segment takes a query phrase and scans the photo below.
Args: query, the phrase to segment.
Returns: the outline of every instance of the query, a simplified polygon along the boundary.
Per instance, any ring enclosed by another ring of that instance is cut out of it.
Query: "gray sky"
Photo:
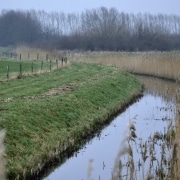
[[[136,13],[146,13],[144,12],[155,14],[161,13],[172,14],[180,15],[180,0],[0,0],[0,11],[3,9],[18,9],[29,10],[33,9],[40,10],[44,10],[49,12],[54,11],[62,11],[66,13],[77,12],[81,12],[87,9],[98,8],[102,6],[109,8],[114,7],[121,12]]]

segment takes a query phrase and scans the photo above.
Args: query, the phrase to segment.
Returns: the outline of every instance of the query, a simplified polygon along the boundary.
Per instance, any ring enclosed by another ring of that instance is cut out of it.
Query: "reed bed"
[[[177,89],[176,90],[176,138],[174,143],[173,156],[173,160],[172,173],[172,177],[174,180],[178,180],[180,176],[180,128],[179,130],[180,126],[180,88],[179,88]]]
[[[21,58],[24,60],[39,60],[37,59],[42,60],[53,60],[60,59],[68,54],[67,51],[61,51],[49,48],[49,49],[32,48],[30,47],[23,46],[19,46],[14,50],[18,56],[21,54]]]
[[[161,132],[156,132],[153,134],[151,134],[147,140],[143,140],[136,135],[136,128],[134,122],[130,121],[126,131],[126,133],[120,145],[120,149],[117,155],[116,159],[112,173],[112,180],[123,179],[130,179],[134,180],[141,179],[145,180],[156,179],[161,179],[159,180],[168,179],[172,179],[171,168],[173,164],[172,158],[173,146],[175,135],[174,126],[172,122],[169,122],[167,129],[165,129],[163,133]]]
[[[180,82],[180,70],[179,72],[180,64],[180,52],[178,51],[173,51],[171,52],[93,52],[77,54],[74,55],[73,60],[83,62],[104,64],[119,67],[132,73],[141,74],[160,77],[163,78],[175,80]]]
[[[0,133],[0,178],[1,180],[5,180],[6,178],[5,169],[6,161],[5,163],[5,158],[4,157],[6,156],[5,151],[4,142],[5,132],[1,130]]]
[[[180,154],[180,140],[179,142],[180,136],[180,86],[176,83],[169,81],[160,81],[157,79],[153,79],[153,81],[152,82],[156,80],[156,83],[151,83],[151,77],[150,79],[149,77],[147,82],[147,77],[145,78],[141,76],[139,77],[138,75],[138,79],[148,88],[148,92],[158,94],[158,96],[162,95],[162,98],[164,98],[170,101],[173,101],[175,105],[176,108],[175,113],[175,118],[174,116],[175,122],[175,139],[172,145],[172,164],[171,171],[172,169],[171,175],[171,179],[179,179],[180,175],[180,169],[179,171],[180,165],[180,160],[179,162]],[[160,93],[157,92],[159,91]],[[170,87],[172,88],[169,88]]]

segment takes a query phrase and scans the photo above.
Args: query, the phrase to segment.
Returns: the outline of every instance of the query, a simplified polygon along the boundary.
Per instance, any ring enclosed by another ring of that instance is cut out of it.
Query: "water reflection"
[[[153,78],[146,76],[148,77],[142,76],[137,76],[139,75],[135,76],[145,85],[145,92],[146,94],[150,94],[154,96],[159,96],[168,101],[174,101],[176,97],[176,91],[179,86],[180,85],[176,83],[171,81],[163,80],[157,78]]]
[[[122,173],[122,177],[124,174],[124,178],[127,174],[128,168],[129,168],[129,177],[133,179],[137,179],[134,177],[138,177],[138,179],[144,179],[151,175],[151,177],[156,175],[156,167],[160,168],[158,164],[162,161],[161,157],[162,147],[164,144],[164,148],[167,148],[166,144],[164,137],[166,134],[169,124],[171,128],[175,127],[171,124],[174,118],[174,113],[173,104],[165,102],[159,97],[155,97],[151,95],[145,95],[137,105],[133,110],[130,109],[131,114],[135,114],[135,111],[138,115],[130,121],[134,122],[136,128],[136,132],[137,138],[132,140],[128,143],[127,139],[123,146],[130,147],[132,150],[132,155],[128,152],[124,158],[130,158],[125,160],[125,164],[122,159],[122,165],[127,166],[127,162],[129,166],[135,166],[132,173],[129,167],[126,167]],[[170,154],[169,155],[164,158],[169,158]],[[120,152],[123,150],[120,148]],[[119,160],[122,157],[118,157]],[[125,130],[128,131],[128,129]]]
[[[59,179],[66,180],[79,180],[92,179],[96,180],[101,179],[105,180],[116,179],[121,176],[121,179],[130,179],[127,177],[135,177],[135,179],[143,179],[149,175],[155,176],[157,171],[156,167],[158,167],[161,162],[164,139],[158,140],[155,143],[153,154],[157,161],[151,161],[150,158],[145,161],[142,160],[143,151],[145,155],[150,157],[151,149],[151,142],[154,141],[154,136],[158,132],[163,138],[171,124],[172,129],[175,125],[175,111],[176,89],[178,85],[174,83],[155,79],[139,77],[145,85],[145,92],[143,97],[137,102],[132,105],[124,112],[114,119],[110,125],[103,130],[99,136],[94,138],[81,149],[76,156],[72,157],[48,176],[44,179],[53,180]],[[134,124],[136,130],[135,131],[137,137],[130,141],[127,141],[129,136],[129,124],[130,122]],[[166,159],[171,158],[171,149],[166,149],[169,147],[165,147],[167,156]],[[133,153],[133,163],[130,158],[128,154]],[[168,166],[162,166],[166,173],[168,170]],[[130,153],[129,144],[132,151]],[[144,152],[147,145],[146,154]],[[131,172],[133,167],[134,169],[133,173]],[[124,149],[126,153],[122,153]],[[153,162],[153,166],[149,165]]]

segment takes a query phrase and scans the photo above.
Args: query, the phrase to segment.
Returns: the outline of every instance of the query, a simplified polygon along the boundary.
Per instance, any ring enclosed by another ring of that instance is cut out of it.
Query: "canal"
[[[143,97],[126,109],[123,113],[119,114],[115,119],[96,136],[88,142],[77,152],[73,156],[69,158],[62,164],[44,177],[44,180],[107,180],[130,179],[135,179],[142,180],[147,178],[168,177],[170,173],[170,169],[172,162],[172,149],[173,139],[175,135],[176,119],[176,93],[180,85],[173,82],[147,77],[137,76],[144,85],[145,87]]]

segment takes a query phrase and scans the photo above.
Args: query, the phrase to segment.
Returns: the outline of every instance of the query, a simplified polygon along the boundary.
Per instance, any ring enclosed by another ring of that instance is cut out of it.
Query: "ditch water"
[[[143,180],[150,176],[155,179],[158,175],[167,175],[169,171],[170,161],[172,154],[172,150],[170,145],[174,130],[175,126],[176,112],[176,90],[180,85],[172,82],[152,78],[137,76],[145,84],[145,89],[143,97],[133,104],[122,113],[117,116],[108,126],[103,129],[99,135],[95,137],[89,142],[85,144],[83,148],[78,151],[74,156],[69,158],[65,163],[58,167],[43,180],[107,180],[130,179],[134,179]],[[167,134],[171,134],[172,136],[168,136]]]

